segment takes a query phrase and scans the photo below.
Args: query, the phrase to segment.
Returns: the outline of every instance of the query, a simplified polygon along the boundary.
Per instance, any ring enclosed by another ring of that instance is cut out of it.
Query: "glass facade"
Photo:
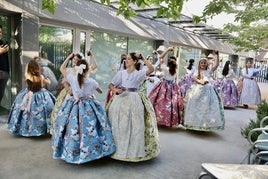
[[[75,45],[78,45],[81,53],[85,54],[87,50],[87,43],[91,44],[90,45],[90,49],[93,53],[96,59],[98,67],[97,70],[92,72],[90,76],[95,79],[103,90],[103,94],[95,93],[96,97],[100,102],[104,104],[106,97],[106,93],[108,89],[108,86],[112,78],[116,73],[116,72],[111,69],[120,61],[121,54],[126,54],[130,52],[141,52],[145,57],[148,55],[152,55],[152,53],[155,48],[155,42],[151,40],[145,40],[130,38],[126,37],[102,32],[92,31],[88,33],[81,31],[78,36],[79,37],[74,37],[74,30],[79,31],[79,29],[72,30],[58,27],[54,27],[45,25],[40,25],[40,33],[39,35],[41,52],[47,52],[49,60],[55,64],[55,68],[54,72],[58,74],[60,66],[66,57],[74,48]],[[79,44],[75,44],[74,39],[79,38]],[[90,57],[86,57],[89,62],[91,61]],[[90,42],[85,42],[88,38]]]
[[[39,37],[40,53],[45,52],[46,52],[48,56],[48,60],[49,60],[53,63],[54,63],[56,68],[59,68],[62,63],[67,56],[71,53],[72,53],[73,45],[73,30],[65,28],[49,26],[45,25],[41,25],[39,31]]]
[[[99,84],[103,90],[103,94],[95,93],[97,98],[100,102],[104,104],[106,98],[106,94],[108,89],[108,86],[111,80],[116,73],[112,69],[116,64],[120,62],[120,58],[121,54],[126,54],[132,52],[140,52],[146,56],[153,53],[152,52],[155,47],[154,41],[142,40],[131,38],[121,36],[117,35],[100,32],[92,31],[90,38],[91,49],[95,56],[98,66],[97,71],[90,74],[90,76],[94,78]]]
[[[189,47],[181,47],[180,50],[179,60],[178,67],[178,76],[179,78],[186,74],[186,71],[184,67],[188,66],[189,65],[189,61],[190,59],[194,59],[195,61],[194,65],[197,69],[198,62],[200,57],[201,51],[200,49]]]
[[[84,54],[86,53],[86,32],[80,32],[80,40],[79,38],[80,42],[80,52]]]

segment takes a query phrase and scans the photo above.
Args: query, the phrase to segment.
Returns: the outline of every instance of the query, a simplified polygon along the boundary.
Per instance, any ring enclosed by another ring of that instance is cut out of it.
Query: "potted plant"
[[[250,119],[250,121],[248,125],[243,128],[241,128],[241,135],[245,138],[247,139],[248,135],[251,130],[255,128],[259,128],[260,126],[260,121],[266,116],[268,116],[268,104],[264,99],[257,107],[256,114],[257,112],[257,119],[253,120],[254,119]],[[252,141],[256,141],[258,136],[261,132],[255,132],[252,136]],[[267,125],[268,125],[268,124],[264,124]]]

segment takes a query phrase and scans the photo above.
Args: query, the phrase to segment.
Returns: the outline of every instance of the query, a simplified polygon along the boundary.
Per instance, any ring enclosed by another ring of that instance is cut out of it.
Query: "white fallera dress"
[[[187,93],[186,97],[186,101],[184,115],[184,126],[188,129],[192,130],[205,131],[211,131],[220,130],[224,129],[225,120],[224,119],[224,111],[222,102],[220,97],[218,93],[212,84],[213,80],[211,76],[212,75],[211,70],[206,70],[202,72],[203,80],[210,82],[205,85],[194,83]],[[196,77],[198,72],[193,75]]]
[[[115,141],[116,147],[116,151],[111,157],[115,159],[135,162],[139,161],[148,160],[157,156],[159,152],[159,143],[157,126],[154,112],[152,107],[146,96],[145,92],[137,92],[140,85],[146,78],[146,69],[138,71],[136,70],[129,74],[127,70],[119,71],[112,80],[111,83],[116,86],[120,85],[124,88],[124,92],[118,95],[116,95],[110,100],[112,100],[107,107],[108,118],[109,118],[112,128],[113,136]]]
[[[243,86],[240,97],[239,102],[241,104],[253,105],[257,105],[261,103],[261,95],[259,87],[257,83],[253,77],[253,74],[260,71],[262,68],[262,66],[261,65],[258,69],[250,68],[248,68],[248,74],[245,68],[242,69],[242,75],[244,79],[243,82]]]

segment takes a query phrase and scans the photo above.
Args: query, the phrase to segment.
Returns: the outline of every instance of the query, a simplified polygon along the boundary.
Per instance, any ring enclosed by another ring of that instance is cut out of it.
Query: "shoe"
[[[249,108],[247,107],[249,106],[245,104],[243,105],[245,109]]]
[[[186,127],[181,124],[180,125],[179,123],[178,128],[185,130],[188,129]]]

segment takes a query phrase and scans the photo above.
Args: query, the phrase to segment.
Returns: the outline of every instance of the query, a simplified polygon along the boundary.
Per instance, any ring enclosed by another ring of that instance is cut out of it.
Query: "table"
[[[206,163],[202,163],[202,169],[205,171],[201,173],[200,174],[198,178],[200,179],[205,176],[211,176],[211,178],[226,179],[268,179],[268,165],[254,165],[234,164]]]

